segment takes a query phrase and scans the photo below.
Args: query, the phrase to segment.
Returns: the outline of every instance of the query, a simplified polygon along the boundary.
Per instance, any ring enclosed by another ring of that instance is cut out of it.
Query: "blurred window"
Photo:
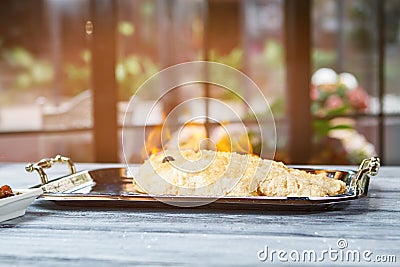
[[[131,97],[146,80],[159,71],[178,63],[196,60],[208,60],[223,63],[242,71],[254,81],[267,99],[275,117],[278,140],[275,158],[289,163],[295,158],[301,161],[295,163],[342,164],[357,164],[364,158],[377,153],[388,164],[400,164],[400,150],[396,146],[400,128],[400,74],[400,2],[395,0],[307,0],[303,1],[283,0],[197,0],[193,1],[179,0],[112,0],[106,1],[84,0],[1,0],[0,8],[0,161],[33,161],[58,154],[64,154],[79,162],[104,161],[124,161],[120,139],[124,118],[130,119],[125,125],[133,143],[124,146],[126,156],[133,162],[142,162],[144,143],[153,137],[143,134],[144,119],[141,114],[161,92],[161,88],[155,87],[142,93],[139,105],[125,114]],[[273,128],[269,121],[262,121],[265,141],[254,138],[253,134],[258,135],[256,124],[243,103],[234,95],[219,87],[191,85],[177,88],[163,98],[157,107],[159,116],[152,116],[149,122],[153,135],[157,132],[167,113],[183,101],[197,97],[209,97],[221,99],[231,106],[250,130],[253,152],[257,153],[261,141],[270,146]],[[224,115],[215,105],[206,100],[200,105],[187,107],[175,120],[179,124],[200,110],[235,125],[233,118]],[[297,58],[288,58],[288,53],[308,39],[310,56],[305,65],[297,64]],[[311,136],[292,120],[303,115],[290,113],[293,103],[310,109],[310,119],[304,114],[305,121],[304,128],[309,127],[315,134]],[[314,147],[296,156],[290,148],[296,142],[309,142]],[[217,127],[213,121],[197,122],[194,132],[210,131]],[[310,81],[310,86],[293,86],[293,70]],[[301,13],[311,24],[310,31],[303,36],[301,17],[296,16]],[[284,26],[294,21],[293,27],[289,36]],[[260,106],[254,111],[262,117],[265,107]],[[178,129],[171,124],[169,131],[173,134]],[[306,136],[296,136],[296,128]],[[302,98],[296,99],[293,92],[299,93]],[[300,7],[293,12],[289,8]]]

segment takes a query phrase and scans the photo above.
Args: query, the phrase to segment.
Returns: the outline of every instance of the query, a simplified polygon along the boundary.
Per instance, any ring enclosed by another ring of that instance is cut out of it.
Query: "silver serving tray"
[[[274,210],[289,209],[304,210],[325,209],[338,204],[343,204],[367,196],[370,179],[370,175],[376,175],[380,167],[379,158],[374,157],[363,161],[358,170],[333,169],[297,168],[312,173],[325,173],[329,178],[341,180],[347,184],[347,192],[338,196],[316,197],[269,197],[263,196],[241,197],[218,197],[192,196],[152,195],[136,193],[131,177],[127,168],[110,168],[87,170],[76,172],[73,163],[69,158],[58,156],[52,159],[44,159],[36,163],[27,166],[26,170],[31,172],[36,170],[40,175],[42,183],[32,188],[42,188],[43,192],[40,198],[46,200],[53,201],[58,204],[67,205],[113,207],[125,206],[132,207],[165,207],[169,205],[181,207],[194,207],[203,206],[207,208],[230,209],[257,209]],[[56,162],[66,162],[70,165],[71,174],[48,181],[47,176],[42,168],[49,168]]]

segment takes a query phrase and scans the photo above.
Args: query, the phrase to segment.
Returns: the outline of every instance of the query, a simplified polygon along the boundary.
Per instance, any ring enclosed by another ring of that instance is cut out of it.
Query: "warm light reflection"
[[[192,150],[197,151],[201,149],[207,149],[225,152],[235,152],[243,154],[253,154],[253,148],[247,130],[243,132],[243,126],[240,126],[232,124],[221,125],[211,128],[209,139],[207,136],[207,131],[204,124],[193,122],[191,122],[186,124],[178,130],[172,133],[170,131],[169,127],[160,125],[153,127],[147,136],[145,143],[145,147],[147,156],[158,153],[164,149],[175,150]]]
[[[163,127],[162,125],[158,125],[153,127],[150,131],[145,141],[145,157],[147,153],[148,156],[155,154],[161,151],[162,151],[162,134],[166,134],[167,139],[169,139],[169,132],[167,127],[163,131]]]

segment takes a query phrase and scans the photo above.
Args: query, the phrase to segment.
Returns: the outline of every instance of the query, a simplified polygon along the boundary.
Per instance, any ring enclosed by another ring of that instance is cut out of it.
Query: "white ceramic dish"
[[[16,195],[0,199],[0,222],[12,219],[24,215],[28,206],[40,195],[43,193],[42,188],[37,188],[33,189],[13,189],[13,191]]]

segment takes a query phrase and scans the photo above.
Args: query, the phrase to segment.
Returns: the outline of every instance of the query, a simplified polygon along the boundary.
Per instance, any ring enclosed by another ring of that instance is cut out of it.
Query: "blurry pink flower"
[[[319,92],[317,88],[318,87],[312,84],[311,87],[310,96],[311,100],[315,101],[316,100],[319,98]]]
[[[326,108],[331,109],[336,109],[342,107],[344,103],[341,97],[340,97],[336,95],[332,95],[328,97],[326,101]]]
[[[347,96],[351,105],[356,109],[361,111],[365,111],[368,106],[369,101],[369,97],[367,93],[360,87],[358,87],[353,90],[348,91]]]

